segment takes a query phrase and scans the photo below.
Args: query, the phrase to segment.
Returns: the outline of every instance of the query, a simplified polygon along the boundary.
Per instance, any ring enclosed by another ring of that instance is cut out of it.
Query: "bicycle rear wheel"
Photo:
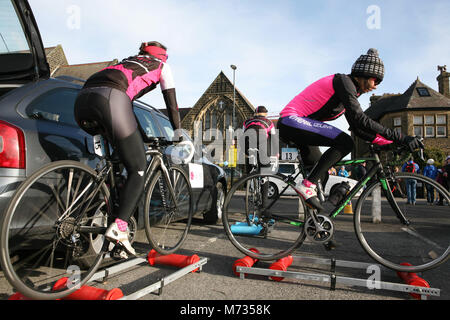
[[[103,257],[104,233],[109,212],[109,191],[104,184],[99,184],[94,170],[78,162],[72,161],[58,161],[43,167],[22,183],[12,198],[4,216],[1,231],[1,265],[6,277],[13,287],[25,296],[32,299],[59,299],[80,288],[90,278],[100,265]]]
[[[144,210],[145,229],[147,237],[150,243],[157,252],[164,255],[173,253],[181,247],[187,236],[192,221],[193,209],[193,198],[191,186],[186,174],[183,170],[177,167],[170,167],[169,172],[170,182],[173,188],[174,194],[171,193],[167,182],[164,175],[161,170],[155,172],[146,195]]]
[[[235,184],[229,192],[225,201],[223,216],[223,223],[227,236],[236,248],[244,254],[260,260],[276,260],[286,256],[302,244],[305,238],[304,226],[305,216],[307,212],[306,206],[302,198],[298,197],[292,187],[287,185],[279,176],[273,175],[255,174],[242,179]],[[271,198],[265,197],[263,193],[268,193],[268,187],[264,187],[270,184],[279,188],[278,193]]]
[[[368,186],[361,195],[355,210],[354,222],[356,234],[362,246],[371,257],[381,264],[393,270],[407,272],[420,272],[436,267],[448,260],[450,249],[450,195],[441,185],[432,180],[421,175],[402,172],[395,174],[395,180],[388,181],[386,191],[378,181]],[[416,188],[416,204],[408,204],[407,189],[409,185]],[[400,211],[409,222],[409,225],[403,224],[397,215],[396,210]],[[373,212],[381,212],[381,222],[373,223]],[[431,204],[427,204],[427,189],[434,195]],[[443,199],[443,205],[436,205],[433,200]]]

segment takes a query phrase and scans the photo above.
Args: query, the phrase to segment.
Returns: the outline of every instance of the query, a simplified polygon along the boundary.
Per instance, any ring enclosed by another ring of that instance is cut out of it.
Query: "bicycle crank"
[[[312,241],[318,243],[324,243],[330,240],[334,233],[334,226],[332,221],[328,217],[321,215],[317,215],[316,218],[311,216],[306,220],[305,227],[306,236]]]

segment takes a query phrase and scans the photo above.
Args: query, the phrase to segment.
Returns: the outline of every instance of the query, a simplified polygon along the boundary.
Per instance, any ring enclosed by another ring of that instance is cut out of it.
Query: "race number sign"
[[[295,148],[282,148],[281,160],[294,161],[297,159],[298,154],[298,150]]]

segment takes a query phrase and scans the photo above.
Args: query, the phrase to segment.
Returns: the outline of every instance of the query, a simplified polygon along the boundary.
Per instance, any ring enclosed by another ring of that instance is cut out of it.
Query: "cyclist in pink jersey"
[[[307,203],[318,210],[322,210],[323,208],[317,196],[316,187],[319,179],[324,187],[328,179],[328,169],[352,151],[354,142],[350,135],[331,125],[324,123],[344,115],[353,133],[363,139],[379,145],[389,144],[395,142],[407,144],[412,151],[424,147],[418,137],[407,136],[385,127],[367,116],[363,111],[358,101],[360,95],[375,90],[384,79],[384,65],[376,49],[369,49],[366,55],[361,55],[353,65],[351,75],[336,74],[325,77],[315,82],[309,86],[293,99],[281,112],[278,126],[280,137],[287,142],[291,142],[298,146],[305,164],[313,167],[308,177],[303,180],[300,190]],[[329,146],[330,148],[322,155],[318,146]]]
[[[121,191],[118,207],[114,209],[115,221],[111,223],[105,234],[108,239],[122,245],[129,254],[135,255],[135,251],[129,242],[127,229],[128,221],[137,206],[139,198],[144,190],[144,172],[147,164],[143,140],[133,110],[133,101],[160,85],[171,123],[175,130],[181,127],[174,82],[170,67],[166,62],[168,57],[165,47],[157,41],[141,43],[139,54],[125,59],[113,66],[108,67],[92,75],[85,83],[77,98],[74,109],[76,121],[82,129],[93,135],[101,133],[105,135],[114,148],[127,171],[127,179]],[[90,121],[95,121],[99,126],[99,133],[96,128],[90,128],[86,126]]]

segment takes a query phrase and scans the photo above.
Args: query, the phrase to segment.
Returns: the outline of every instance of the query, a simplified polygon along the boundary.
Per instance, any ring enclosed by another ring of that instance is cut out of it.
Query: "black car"
[[[2,2],[3,17],[9,17],[4,21],[0,21],[0,29],[3,40],[0,46],[0,214],[3,214],[9,199],[20,183],[38,169],[49,162],[68,159],[79,161],[94,167],[99,160],[93,149],[93,137],[79,128],[74,118],[73,109],[76,97],[83,84],[82,80],[67,77],[51,78],[39,31],[27,0],[8,0]],[[203,181],[194,189],[194,210],[196,214],[203,214],[204,220],[209,223],[216,223],[220,218],[226,185],[225,174],[221,168],[213,164],[201,155],[196,155],[190,164],[182,165],[190,177],[193,169],[203,171]],[[135,114],[146,135],[172,139],[173,129],[167,117],[156,109],[142,102],[136,101],[134,105]],[[139,227],[143,227],[142,206],[134,214]]]

